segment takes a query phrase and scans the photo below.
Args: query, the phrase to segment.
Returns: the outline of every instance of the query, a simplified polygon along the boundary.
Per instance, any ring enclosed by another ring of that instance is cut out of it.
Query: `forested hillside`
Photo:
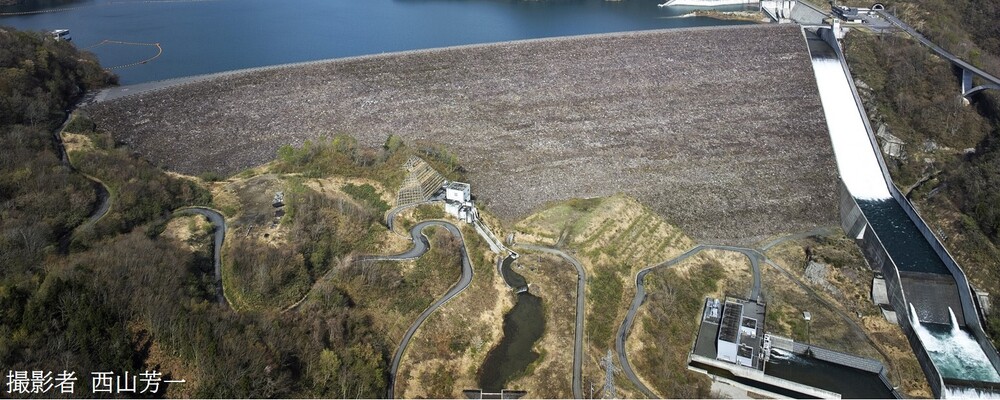
[[[67,127],[90,146],[86,151],[70,151],[71,165],[63,162],[55,133],[65,119],[67,110],[87,91],[115,83],[115,77],[103,71],[93,56],[43,34],[0,28],[0,264],[0,363],[5,371],[75,372],[75,397],[92,397],[91,371],[112,371],[117,374],[158,370],[166,378],[186,381],[163,386],[157,396],[212,397],[382,397],[386,391],[387,363],[394,345],[372,327],[370,311],[355,307],[352,300],[334,287],[299,313],[237,312],[216,301],[212,271],[211,235],[202,232],[183,242],[162,234],[175,209],[183,206],[212,204],[211,194],[196,181],[170,174],[117,146],[99,128],[78,119]],[[102,181],[111,194],[110,211],[95,221],[88,220],[99,204],[94,185],[86,176]],[[38,397],[61,396],[52,389]]]
[[[904,155],[887,158],[896,183],[921,211],[969,276],[975,288],[1000,295],[1000,142],[1000,91],[986,90],[964,100],[961,95],[960,72],[917,42],[902,34],[876,34],[856,30],[846,38],[846,52],[874,128],[884,125],[889,133],[902,141]],[[972,63],[995,74],[1000,73],[1000,3],[996,0],[958,0],[954,1],[900,1],[886,4],[888,8],[932,40]],[[988,328],[996,343],[1000,334],[1000,309],[994,305]]]

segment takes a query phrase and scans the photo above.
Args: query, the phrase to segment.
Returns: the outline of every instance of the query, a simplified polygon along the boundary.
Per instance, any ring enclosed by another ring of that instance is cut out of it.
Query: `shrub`
[[[389,204],[384,201],[381,196],[375,188],[369,184],[357,185],[349,183],[342,187],[343,191],[354,199],[368,206],[374,210],[376,214],[380,216],[385,214],[389,209]]]

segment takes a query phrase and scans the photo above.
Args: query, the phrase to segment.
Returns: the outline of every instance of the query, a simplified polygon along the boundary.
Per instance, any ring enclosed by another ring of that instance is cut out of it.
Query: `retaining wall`
[[[809,396],[827,399],[837,399],[841,398],[840,394],[814,387],[783,379],[767,375],[763,371],[740,366],[733,364],[693,354],[690,357],[692,362],[706,365],[728,371],[738,377],[748,379],[765,384],[800,393]]]
[[[840,212],[842,219],[842,227],[849,236],[855,238],[871,268],[882,272],[887,285],[889,301],[899,316],[905,314],[908,318],[897,318],[900,327],[909,342],[935,396],[941,398],[944,382],[940,372],[931,360],[927,351],[910,325],[909,312],[898,269],[876,233],[871,227],[856,201],[846,188],[845,184],[841,182],[841,191]],[[860,98],[858,94],[842,51],[832,29],[821,28],[816,31],[833,49],[841,62],[843,70],[848,76],[847,80],[852,92],[858,111],[861,115],[872,146],[878,160],[881,172],[886,182],[892,182]],[[897,201],[898,190],[891,184],[887,186]],[[918,227],[926,226],[921,219],[914,220]],[[963,273],[961,282],[956,278],[960,285],[965,282]],[[907,201],[904,210],[911,207]],[[966,307],[963,301],[963,312]],[[912,219],[913,215],[907,213]]]
[[[969,329],[995,369],[1000,370],[1000,356],[985,333],[978,317],[978,309],[975,303],[968,280],[964,272],[926,223],[919,215],[910,203],[894,184],[889,184],[888,188],[893,197],[916,226],[926,240],[951,273],[956,282],[962,308],[961,312],[965,325]],[[848,74],[848,81],[863,121],[882,173],[887,183],[893,182],[866,113],[853,81],[845,58],[832,30],[828,29],[819,29],[820,35],[836,52],[844,69]],[[899,318],[906,321],[906,325],[909,329],[908,318]],[[940,396],[940,389],[934,393]],[[904,311],[908,316],[908,311],[904,307]],[[901,311],[897,308],[897,314]]]
[[[813,357],[819,360],[846,366],[864,371],[878,374],[883,373],[885,369],[882,363],[875,360],[838,352],[815,346],[798,342],[793,343],[793,353],[800,354],[811,352]]]

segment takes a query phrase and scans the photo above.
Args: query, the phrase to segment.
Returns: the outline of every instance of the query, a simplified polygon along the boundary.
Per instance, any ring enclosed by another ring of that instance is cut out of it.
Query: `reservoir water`
[[[69,29],[76,46],[95,52],[105,67],[129,64],[153,57],[159,49],[152,45],[113,43],[98,44],[105,40],[133,43],[161,44],[162,55],[145,64],[115,70],[123,84],[129,84],[254,67],[378,53],[468,44],[598,33],[715,25],[747,24],[739,21],[724,21],[703,17],[684,17],[694,9],[687,7],[657,7],[658,0],[634,0],[614,1],[592,0],[527,1],[474,0],[65,0],[44,2],[50,7],[39,9],[21,6],[0,7],[0,13],[54,11],[29,14],[0,16],[0,25],[29,30]],[[731,6],[720,10],[740,10],[743,6]]]

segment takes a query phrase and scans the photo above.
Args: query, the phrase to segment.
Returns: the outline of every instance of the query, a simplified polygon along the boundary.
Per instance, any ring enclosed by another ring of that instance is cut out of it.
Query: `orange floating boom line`
[[[154,60],[162,55],[163,51],[162,47],[160,43],[151,43],[129,42],[109,40],[105,40],[104,42],[100,43],[101,44],[109,43],[114,44],[134,45],[151,46],[155,46],[158,51],[155,55],[149,58],[145,59],[132,63],[109,67],[103,68],[106,70],[113,70],[131,67],[147,63]]]

